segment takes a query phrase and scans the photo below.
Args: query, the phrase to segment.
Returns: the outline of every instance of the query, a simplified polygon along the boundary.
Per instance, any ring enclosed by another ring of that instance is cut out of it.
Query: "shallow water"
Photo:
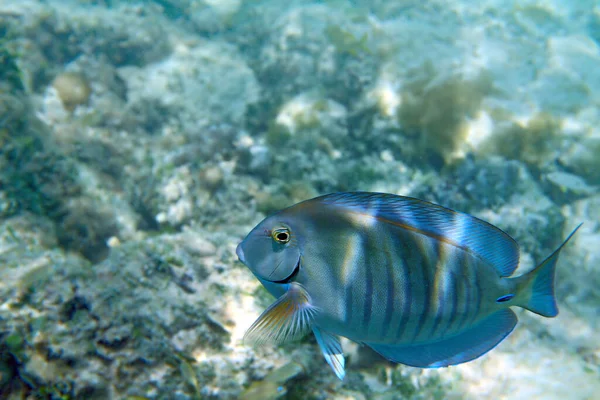
[[[596,0],[373,1],[109,0],[2,0],[0,8],[0,398],[129,399],[401,399],[593,399],[600,389],[599,304],[600,220],[600,5]],[[519,309],[517,329],[494,350],[474,361],[454,367],[425,370],[390,363],[350,341],[343,341],[347,370],[344,381],[338,380],[324,360],[312,335],[294,343],[253,347],[241,342],[245,331],[273,300],[235,255],[235,248],[252,227],[274,211],[321,194],[354,190],[386,192],[421,198],[482,218],[513,236],[522,249],[518,273],[526,272],[547,257],[580,221],[585,224],[561,254],[555,281],[560,316],[549,320]]]

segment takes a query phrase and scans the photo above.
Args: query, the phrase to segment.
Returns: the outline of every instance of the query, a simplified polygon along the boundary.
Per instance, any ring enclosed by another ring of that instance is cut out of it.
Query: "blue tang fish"
[[[510,307],[519,306],[546,317],[555,317],[558,311],[554,296],[554,272],[560,251],[579,227],[575,229],[557,250],[531,272],[517,277],[511,276],[519,264],[519,247],[507,233],[477,218],[417,199],[382,193],[356,192],[331,194],[305,201],[278,212],[259,223],[237,247],[237,256],[277,300],[249,328],[245,338],[257,343],[268,341],[280,342],[300,337],[312,330],[326,360],[340,379],[345,376],[344,358],[339,336],[367,345],[390,361],[423,368],[443,367],[463,363],[480,357],[501,342],[515,327],[518,319]]]

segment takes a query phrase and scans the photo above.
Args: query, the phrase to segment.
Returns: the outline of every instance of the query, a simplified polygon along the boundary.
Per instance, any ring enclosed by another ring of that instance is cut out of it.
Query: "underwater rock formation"
[[[0,366],[0,398],[74,398],[233,399],[238,397],[336,399],[454,399],[499,398],[509,391],[514,399],[592,398],[600,390],[597,305],[600,162],[600,83],[596,66],[600,58],[600,11],[595,1],[499,1],[331,1],[101,0],[7,0],[0,2]],[[562,255],[556,279],[561,315],[552,322],[523,314],[519,331],[489,356],[457,368],[424,371],[390,363],[348,342],[348,373],[343,383],[329,374],[315,343],[309,338],[283,346],[252,348],[241,343],[245,330],[273,299],[235,259],[235,247],[245,233],[266,215],[318,194],[353,190],[381,191],[417,197],[476,215],[502,228],[522,245],[521,272],[541,261],[578,222],[584,222],[579,235]]]

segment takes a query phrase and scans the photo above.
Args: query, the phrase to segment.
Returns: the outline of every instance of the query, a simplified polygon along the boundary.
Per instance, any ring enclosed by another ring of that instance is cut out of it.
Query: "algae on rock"
[[[398,111],[398,121],[411,142],[408,146],[413,145],[410,149],[404,149],[413,159],[425,155],[430,158],[425,162],[436,163],[435,157],[439,158],[444,164],[451,162],[455,152],[467,136],[467,123],[470,118],[474,118],[485,96],[492,93],[492,83],[487,75],[483,73],[472,79],[465,78],[459,75],[437,76],[431,64],[426,64],[414,80],[407,82],[404,86],[401,93],[401,104]]]
[[[541,113],[536,115],[524,124],[516,122],[510,122],[506,124],[500,124],[493,136],[483,147],[489,153],[501,155],[508,159],[514,159],[522,161],[535,168],[541,168],[555,159],[562,144],[562,139],[561,135],[562,129],[561,122],[550,114]]]

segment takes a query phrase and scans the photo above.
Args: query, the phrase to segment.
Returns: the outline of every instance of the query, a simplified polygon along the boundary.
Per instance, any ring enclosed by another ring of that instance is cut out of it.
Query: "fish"
[[[418,199],[391,194],[368,192],[342,192],[325,195],[301,202],[271,215],[254,227],[236,248],[238,258],[276,299],[247,330],[244,340],[259,345],[267,342],[280,343],[301,338],[312,331],[326,361],[340,380],[345,378],[345,362],[340,336],[372,348],[389,361],[422,368],[437,368],[460,364],[476,359],[494,348],[513,331],[518,319],[511,307],[520,307],[545,317],[555,317],[558,313],[554,290],[555,267],[561,251],[582,224],[578,225],[556,250],[532,271],[519,276],[512,276],[519,264],[519,248],[514,239],[498,228],[473,216]]]

